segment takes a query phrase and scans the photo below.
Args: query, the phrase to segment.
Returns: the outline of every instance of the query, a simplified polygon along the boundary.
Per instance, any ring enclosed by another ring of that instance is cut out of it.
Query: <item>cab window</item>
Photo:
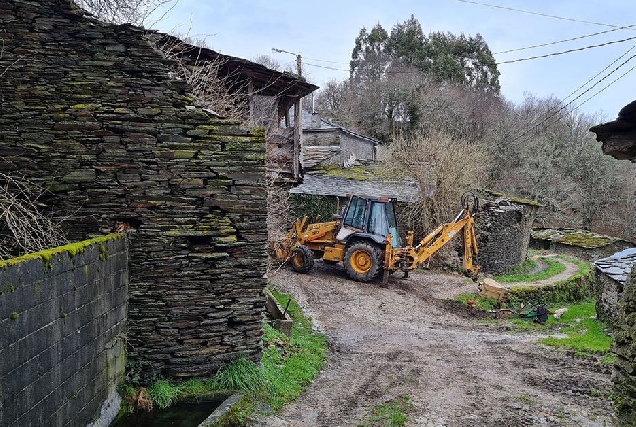
[[[364,226],[366,206],[366,200],[354,196],[351,200],[347,214],[344,221],[344,224],[358,229],[364,230]]]

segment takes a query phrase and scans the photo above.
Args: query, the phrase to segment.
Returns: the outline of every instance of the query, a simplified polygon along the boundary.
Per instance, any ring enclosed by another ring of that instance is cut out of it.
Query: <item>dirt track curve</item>
[[[427,272],[412,274],[408,280],[391,276],[388,287],[347,280],[343,268],[316,262],[316,267],[310,274],[301,275],[285,269],[271,274],[270,279],[277,289],[292,294],[314,322],[315,327],[329,337],[331,353],[324,369],[298,400],[285,407],[280,414],[261,419],[255,424],[265,426],[356,426],[365,420],[371,408],[404,394],[410,395],[413,406],[408,415],[407,426],[611,426],[611,405],[607,398],[611,385],[609,369],[594,360],[555,350],[538,343],[539,334],[511,332],[504,322],[492,322],[451,300],[455,294],[477,290],[474,283],[459,275]]]

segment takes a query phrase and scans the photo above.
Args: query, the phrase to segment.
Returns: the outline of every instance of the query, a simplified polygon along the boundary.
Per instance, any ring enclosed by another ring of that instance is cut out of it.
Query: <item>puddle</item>
[[[178,403],[166,409],[159,409],[148,412],[142,412],[131,414],[121,418],[110,427],[196,427],[206,419],[218,407],[223,403],[223,400],[214,400],[195,403]]]

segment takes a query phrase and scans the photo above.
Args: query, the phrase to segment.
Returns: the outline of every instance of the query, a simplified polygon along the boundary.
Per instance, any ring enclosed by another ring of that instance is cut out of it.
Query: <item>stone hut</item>
[[[318,166],[343,165],[353,165],[354,161],[372,162],[377,160],[377,150],[379,146],[379,141],[352,131],[323,118],[318,114],[309,112],[304,110],[302,115],[303,131],[302,164],[306,171]]]
[[[602,259],[595,261],[596,296],[597,296],[596,308],[597,314],[599,319],[611,325],[615,325],[617,321],[619,309],[619,303],[630,272],[636,261],[636,248],[629,248]]]
[[[617,252],[635,246],[632,242],[610,236],[602,235],[585,230],[573,229],[535,229],[532,231],[530,243],[531,248],[539,250],[547,250],[572,256],[589,262],[593,262],[601,258],[607,257]]]
[[[617,306],[618,310],[613,322],[615,343],[614,350],[617,356],[614,366],[612,378],[614,383],[614,390],[616,406],[617,424],[621,426],[636,426],[636,347],[633,340],[636,335],[636,270],[633,264],[622,288],[622,294],[619,298],[620,283],[606,269],[612,267],[613,262],[606,267],[602,266],[607,271],[600,273],[608,275],[598,284],[605,285],[598,292],[608,297],[602,303],[612,302],[615,297],[618,301]],[[618,159],[626,159],[636,163],[636,100],[621,109],[616,120],[593,127],[589,130],[596,133],[598,141],[602,142],[602,149],[605,154],[610,155]],[[629,267],[625,263],[621,262],[621,273]]]
[[[504,273],[526,261],[532,227],[538,209],[541,205],[534,201],[515,197],[494,191],[480,191],[479,197],[481,205],[475,220],[475,229],[479,252],[477,256],[477,263],[483,271],[492,274]]]
[[[49,190],[39,201],[42,208],[64,218],[70,239],[77,240],[118,229],[128,229],[130,240],[130,285],[127,340],[129,375],[143,379],[161,376],[180,378],[210,376],[225,364],[240,357],[260,359],[266,263],[265,132],[261,129],[245,128],[239,122],[226,120],[192,105],[189,86],[171,74],[172,63],[150,44],[144,29],[128,25],[109,25],[88,17],[69,0],[30,1],[12,0],[0,2],[0,173],[20,175]],[[274,77],[293,86],[298,80],[280,72]]]

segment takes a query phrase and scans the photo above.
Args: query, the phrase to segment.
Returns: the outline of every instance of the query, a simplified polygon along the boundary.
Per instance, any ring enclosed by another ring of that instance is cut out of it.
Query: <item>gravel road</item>
[[[460,275],[428,272],[412,273],[407,280],[392,276],[387,287],[348,280],[343,268],[316,262],[316,267],[310,274],[300,275],[288,270],[280,270],[270,274],[270,280],[279,291],[292,294],[313,321],[316,328],[329,338],[331,353],[324,369],[298,400],[286,406],[279,414],[260,419],[257,426],[356,426],[368,421],[371,409],[402,395],[410,396],[412,405],[406,426],[611,426],[611,405],[607,397],[611,390],[610,370],[596,360],[553,349],[538,343],[539,333],[514,332],[505,321],[493,321],[451,300],[454,295],[477,290],[474,283]]]

